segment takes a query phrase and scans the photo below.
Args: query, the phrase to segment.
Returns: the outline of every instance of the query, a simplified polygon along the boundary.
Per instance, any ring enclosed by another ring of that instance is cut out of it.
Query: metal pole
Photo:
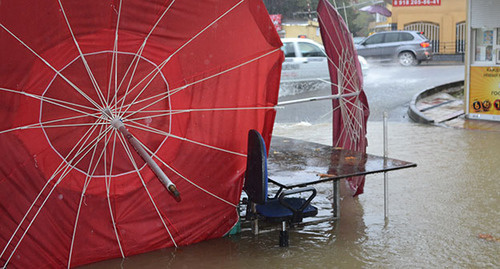
[[[111,122],[112,126],[122,133],[124,136],[143,160],[145,161],[158,178],[173,195],[177,198],[181,195],[180,194],[176,187],[168,178],[158,165],[146,151],[140,143],[127,129],[121,120],[117,119],[113,119]]]
[[[388,151],[388,147],[387,126],[387,112],[384,112],[383,117],[383,125],[384,155],[384,167],[385,169],[387,165]],[[384,172],[384,219],[387,220],[388,218],[388,172]]]
[[[276,106],[278,107],[287,105],[303,103],[308,102],[325,100],[329,100],[338,99],[355,96],[357,96],[360,94],[357,92],[353,93],[341,94],[339,94],[323,96],[313,97],[301,99],[297,99],[288,101],[279,102]]]
[[[256,235],[259,233],[259,228],[258,219],[256,213],[257,212],[256,208],[256,204],[251,202],[250,203],[251,209],[252,215],[253,213],[251,224],[253,234]]]
[[[333,200],[334,206],[333,204],[334,215],[334,219],[339,219],[340,217],[340,180],[334,180],[333,183]]]

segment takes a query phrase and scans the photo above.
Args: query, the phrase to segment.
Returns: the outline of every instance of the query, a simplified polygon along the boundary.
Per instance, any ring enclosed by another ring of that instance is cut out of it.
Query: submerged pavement
[[[467,118],[465,114],[465,109],[464,86],[464,80],[450,83],[433,87],[426,89],[415,95],[410,103],[408,114],[412,120],[419,123],[430,124],[447,127],[500,132],[500,122]]]

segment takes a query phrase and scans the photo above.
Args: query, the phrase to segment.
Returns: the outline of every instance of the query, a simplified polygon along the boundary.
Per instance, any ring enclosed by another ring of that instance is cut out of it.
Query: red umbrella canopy
[[[90,0],[86,1],[68,0],[5,0],[0,2],[0,147],[4,157],[0,159],[0,213],[2,220],[0,231],[0,265],[12,267],[70,267],[114,257],[123,257],[160,248],[183,245],[222,236],[230,230],[238,220],[236,208],[240,198],[246,158],[246,137],[249,129],[258,129],[269,144],[275,115],[274,106],[277,102],[282,56],[280,40],[262,2],[258,0],[190,1]],[[147,166],[141,151],[147,154],[181,194],[175,198],[158,179],[151,165]]]
[[[369,108],[367,99],[363,89],[363,76],[351,35],[345,23],[332,4],[324,0],[320,0],[317,9],[322,39],[328,58],[329,69],[332,86],[332,94],[341,96],[337,99],[333,99],[333,146],[361,152],[366,152],[367,141],[366,138],[366,125],[369,114]],[[349,178],[349,182],[356,195],[363,193],[364,177]]]

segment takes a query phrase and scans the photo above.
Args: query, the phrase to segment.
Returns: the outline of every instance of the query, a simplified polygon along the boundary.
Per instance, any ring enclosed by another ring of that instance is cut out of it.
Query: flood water
[[[428,126],[406,122],[389,122],[389,157],[417,163],[419,167],[389,172],[389,219],[384,220],[383,191],[383,174],[370,175],[366,177],[365,193],[355,198],[343,191],[341,218],[338,222],[327,221],[296,228],[290,232],[290,248],[279,248],[277,231],[264,232],[255,237],[248,228],[239,235],[207,241],[175,249],[165,249],[131,257],[106,261],[87,266],[87,268],[404,268],[500,268],[500,242],[481,239],[479,235],[485,234],[500,238],[500,196],[499,167],[500,133]],[[276,124],[274,135],[327,144],[331,144],[331,126],[327,123],[310,124],[306,123]],[[383,127],[381,122],[368,122],[368,154],[383,155]],[[331,214],[332,183],[323,183],[315,186],[318,190],[318,195],[313,202],[320,210],[321,214]]]

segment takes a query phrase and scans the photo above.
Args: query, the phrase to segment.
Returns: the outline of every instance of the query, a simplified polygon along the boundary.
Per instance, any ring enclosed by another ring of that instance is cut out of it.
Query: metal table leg
[[[333,215],[334,219],[339,219],[340,217],[340,180],[334,180],[333,183]]]

